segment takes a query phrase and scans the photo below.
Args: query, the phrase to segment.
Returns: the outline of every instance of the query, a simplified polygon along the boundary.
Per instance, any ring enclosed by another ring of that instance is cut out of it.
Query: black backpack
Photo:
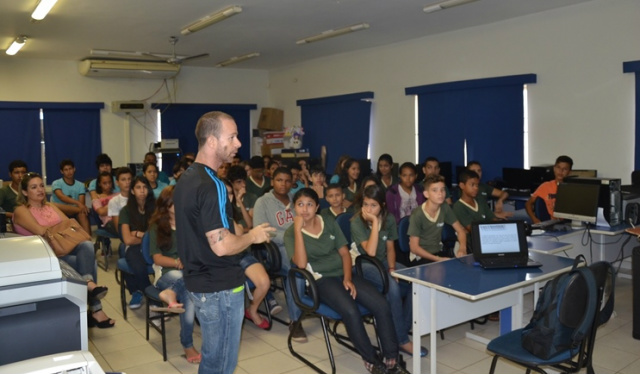
[[[590,331],[597,308],[597,292],[596,281],[593,273],[589,267],[578,267],[581,261],[586,261],[581,254],[575,259],[573,267],[569,272],[559,275],[544,286],[539,298],[531,320],[527,326],[522,330],[522,347],[532,354],[543,359],[549,359],[569,349],[574,353],[577,353],[581,343]]]

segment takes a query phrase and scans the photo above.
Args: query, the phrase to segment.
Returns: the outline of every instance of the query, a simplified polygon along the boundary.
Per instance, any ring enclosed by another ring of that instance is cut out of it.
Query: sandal
[[[93,290],[89,291],[88,292],[88,299],[99,300],[105,297],[108,291],[107,287],[100,286],[96,286]]]
[[[176,302],[172,302],[166,307],[162,307],[155,305],[151,305],[150,307],[150,311],[157,312],[164,312],[180,314],[185,312],[185,309],[182,307],[176,305],[180,304]]]
[[[256,324],[253,320],[248,310],[245,310],[245,318],[249,319],[251,321],[258,327],[265,330],[268,330],[270,326],[269,323],[267,319],[263,318],[261,323],[260,324]]]
[[[200,352],[197,356],[187,357],[185,355],[186,361],[192,364],[198,364],[201,362],[202,356]]]
[[[102,321],[99,321],[94,317],[92,312],[88,311],[87,314],[88,326],[89,328],[96,327],[103,329],[106,328],[110,328],[115,326],[115,322],[114,320],[110,318],[106,320]]]
[[[426,347],[422,346],[420,348],[420,357],[426,357],[428,354],[428,350]],[[407,356],[413,357],[413,352],[406,351],[405,349],[399,348],[400,352],[409,355]]]

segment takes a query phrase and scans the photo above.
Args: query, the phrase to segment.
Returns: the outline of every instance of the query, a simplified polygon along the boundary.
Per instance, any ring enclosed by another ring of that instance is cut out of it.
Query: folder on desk
[[[519,268],[538,267],[542,264],[529,259],[527,241],[523,221],[509,221],[508,222],[476,223],[472,225],[472,238],[474,245],[474,260],[480,264],[484,269]]]

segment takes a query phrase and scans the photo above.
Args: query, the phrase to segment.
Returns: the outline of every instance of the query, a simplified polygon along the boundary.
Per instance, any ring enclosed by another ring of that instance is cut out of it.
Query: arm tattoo
[[[222,229],[214,231],[210,234],[208,240],[209,238],[210,243],[215,244],[222,241],[229,233],[230,232],[226,229]]]
[[[218,231],[218,235],[217,242],[218,242],[222,241],[229,233],[230,232],[226,229],[225,229]]]

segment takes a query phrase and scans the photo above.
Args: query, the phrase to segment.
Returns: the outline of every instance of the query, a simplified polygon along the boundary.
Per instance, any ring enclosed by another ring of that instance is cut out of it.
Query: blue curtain
[[[152,104],[152,108],[161,110],[161,130],[163,139],[179,139],[180,148],[184,152],[197,152],[198,148],[197,140],[195,136],[195,129],[198,119],[204,114],[211,111],[221,111],[231,115],[234,119],[238,127],[239,139],[242,145],[239,151],[240,157],[244,160],[250,159],[251,154],[250,150],[251,144],[251,134],[250,111],[257,109],[257,105],[253,104],[161,104]],[[164,167],[167,171],[171,168]]]
[[[444,83],[405,88],[406,95],[418,95],[419,154],[420,162],[429,156],[434,156],[443,161],[451,161],[453,171],[458,166],[464,166],[464,145],[465,139],[467,144],[467,160],[479,160],[483,166],[483,180],[487,181],[501,176],[503,167],[523,167],[523,85],[536,82],[536,74],[519,75]]]
[[[44,102],[0,102],[0,125],[4,138],[12,141],[5,141],[2,147],[2,160],[8,162],[16,158],[20,158],[27,162],[30,171],[42,172],[40,142],[40,127],[39,110],[43,109],[46,166],[49,184],[54,180],[60,178],[59,164],[62,159],[69,158],[73,160],[76,166],[76,179],[84,182],[87,178],[95,178],[96,170],[94,162],[96,156],[101,153],[100,110],[104,107],[104,103],[66,103]],[[5,150],[12,154],[4,156]],[[20,157],[13,157],[12,155],[21,155]]]
[[[628,62],[623,62],[623,73],[635,73],[635,140],[634,163],[634,170],[637,170],[640,166],[640,147],[638,146],[640,143],[640,61],[632,61]]]
[[[331,174],[341,154],[347,154],[356,159],[366,159],[369,142],[371,107],[371,101],[362,99],[371,99],[375,96],[373,92],[361,92],[351,94],[303,100],[298,100],[297,105],[301,107],[301,124],[304,130],[303,147],[308,148],[312,157],[319,157],[321,146],[326,144],[327,150],[327,173]]]
[[[75,179],[82,182],[95,178],[97,174],[95,163],[96,156],[102,153],[101,144],[100,111],[95,109],[44,109],[44,129],[46,149],[46,165],[49,184],[62,177],[60,171],[59,164],[64,159],[70,159],[74,162],[76,169]]]
[[[8,180],[8,166],[11,161],[18,159],[25,161],[28,166],[27,170],[42,173],[40,151],[40,130],[39,109],[29,108],[9,108],[4,102],[0,104],[0,133],[3,139],[0,149],[0,179]]]

